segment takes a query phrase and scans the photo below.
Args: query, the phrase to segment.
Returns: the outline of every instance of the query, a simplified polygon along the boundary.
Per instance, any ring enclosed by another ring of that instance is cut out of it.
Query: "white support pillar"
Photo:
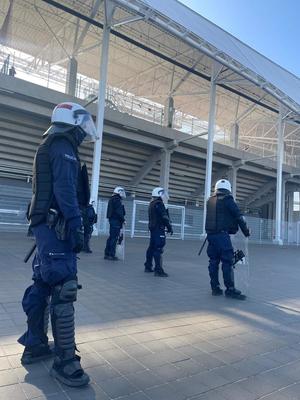
[[[109,0],[105,0],[104,8],[105,10],[105,19],[103,31],[100,68],[99,85],[98,96],[97,119],[97,128],[98,140],[95,141],[94,148],[93,161],[91,185],[91,201],[97,208],[98,198],[98,192],[100,176],[101,156],[102,149],[103,129],[104,121],[105,101],[107,78],[110,33],[112,16],[114,11],[114,6]],[[95,233],[97,236],[98,232]]]
[[[276,196],[276,210],[275,233],[275,243],[281,245],[283,244],[281,228],[282,226],[282,170],[284,151],[284,129],[283,112],[283,108],[281,104],[278,117],[277,132],[278,141],[277,144],[277,173]]]
[[[170,167],[171,157],[172,151],[168,149],[162,149],[161,152],[161,158],[160,177],[160,186],[164,188],[168,192],[169,184]]]
[[[287,180],[283,178],[282,181],[281,202],[282,200],[281,207],[281,237],[282,241],[286,240],[288,237],[287,231],[288,227],[285,216],[286,216],[286,186]]]
[[[293,219],[293,205],[294,195],[294,191],[290,191],[288,194],[288,222],[290,223],[294,222]]]
[[[171,128],[172,128],[173,124],[174,114],[175,110],[174,103],[174,98],[172,97],[168,97],[164,108],[164,126]]]
[[[239,138],[239,124],[237,123],[235,123],[231,126],[230,141],[231,146],[235,148],[236,149],[238,148]]]
[[[204,201],[203,224],[203,236],[205,233],[206,207],[206,203],[211,193],[211,189],[213,152],[213,143],[215,130],[216,108],[216,81],[221,70],[222,66],[217,62],[213,61],[210,88],[210,106],[209,110],[208,133],[207,147],[206,168],[206,173],[204,195]]]
[[[281,215],[282,223],[284,224],[286,213],[286,188],[287,180],[283,178],[282,183],[282,208]]]
[[[68,95],[75,96],[76,93],[77,77],[78,63],[76,59],[77,58],[71,57],[68,63],[67,72],[66,92]]]
[[[270,202],[266,204],[268,204],[268,215],[267,219],[270,220],[274,219],[273,218],[273,204],[274,203]]]
[[[236,200],[237,181],[237,175],[238,167],[234,165],[231,166],[228,172],[228,180],[230,181],[232,188],[232,195]]]

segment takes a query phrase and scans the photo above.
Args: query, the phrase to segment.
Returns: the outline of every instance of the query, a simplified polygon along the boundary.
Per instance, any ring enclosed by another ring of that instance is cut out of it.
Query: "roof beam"
[[[170,92],[169,96],[173,96],[180,87],[187,79],[192,73],[191,71],[187,71],[184,75]],[[198,64],[201,60],[202,58],[203,60],[204,55],[201,55],[192,66],[192,69],[194,69]]]
[[[245,206],[248,207],[255,208],[259,208],[266,204],[270,202],[274,202],[276,198],[276,194],[274,190],[273,192],[263,196],[250,204],[246,203]],[[275,188],[274,189],[275,191]]]
[[[220,167],[214,172],[213,172],[211,181],[214,182],[215,182],[222,178],[227,176],[229,169],[228,167]],[[191,197],[195,198],[202,197],[204,194],[204,190],[205,186],[204,183],[203,183],[192,192]]]
[[[158,51],[139,42],[129,37],[122,33],[112,29],[110,33],[132,44],[137,47],[142,49],[162,59],[187,71],[191,71],[195,75],[200,77],[210,82],[210,77],[203,73],[193,69],[170,57],[163,54]],[[82,19],[86,21],[90,21],[93,25],[103,29],[103,24],[99,22],[94,20],[83,14],[54,0],[41,0],[46,3],[62,10],[70,14]],[[279,113],[277,109],[254,98],[240,91],[229,86],[223,84],[219,84],[219,86],[256,104],[277,114]],[[213,58],[217,57],[218,55],[208,54],[200,45],[196,47],[197,49],[204,52],[207,55]],[[235,66],[233,70],[243,76],[245,75],[245,70],[239,69]],[[274,97],[273,91],[272,93],[265,87],[262,88]],[[258,82],[252,82],[257,86],[262,86],[262,84],[258,85]],[[181,39],[185,40],[186,39],[184,35],[181,35]],[[245,79],[251,80],[250,77],[245,77]],[[295,113],[298,114],[298,110],[294,109]],[[179,34],[176,30],[176,32],[175,37]],[[220,61],[223,65],[225,60]],[[278,95],[275,96],[278,98]]]
[[[247,206],[252,203],[266,195],[270,192],[276,189],[276,180],[272,180],[266,184],[264,184],[260,187],[259,187],[255,193],[248,197],[245,203],[246,205]]]
[[[84,40],[88,31],[90,26],[91,26],[91,22],[87,21],[81,32],[80,36],[76,42],[73,50],[73,54],[71,55],[75,56],[76,55]],[[94,5],[91,11],[89,18],[93,19],[96,15],[99,9],[101,4],[102,4],[103,0],[96,0]]]
[[[131,180],[128,184],[128,187],[135,188],[137,188],[142,181],[148,174],[152,169],[156,163],[160,160],[161,156],[161,149],[154,151],[148,158],[143,166]]]

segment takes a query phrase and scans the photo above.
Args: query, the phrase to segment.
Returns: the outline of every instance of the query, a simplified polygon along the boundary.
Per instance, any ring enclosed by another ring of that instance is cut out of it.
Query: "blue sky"
[[[300,0],[183,0],[179,0],[203,16],[221,27],[269,58],[300,77]]]

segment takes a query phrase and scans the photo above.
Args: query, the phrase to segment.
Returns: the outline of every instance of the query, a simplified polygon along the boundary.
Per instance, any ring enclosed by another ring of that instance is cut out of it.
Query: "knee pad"
[[[75,302],[77,298],[77,294],[78,286],[77,280],[73,279],[75,280],[70,280],[60,285],[58,285],[53,288],[51,304],[53,305],[58,304],[67,303],[71,303]]]

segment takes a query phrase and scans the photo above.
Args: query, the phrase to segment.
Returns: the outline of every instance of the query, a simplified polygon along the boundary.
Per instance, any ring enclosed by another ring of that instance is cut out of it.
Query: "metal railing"
[[[17,194],[11,188],[8,196],[2,186],[2,191],[0,190],[0,231],[27,230],[28,226],[26,218],[26,211],[31,192],[25,189],[22,197],[16,198]],[[173,224],[174,232],[173,239],[188,240],[200,240],[202,236],[202,232],[203,210],[199,207],[181,206],[169,204],[169,213]],[[126,231],[128,236],[135,237],[148,237],[148,202],[139,200],[125,200],[126,216]],[[250,216],[246,216],[247,222],[251,230],[250,242],[258,243],[262,244],[267,243],[273,243],[275,236],[275,220],[266,219]],[[300,245],[300,221],[296,222],[284,222],[282,225],[282,238],[285,244]],[[106,213],[108,200],[104,199],[100,199],[98,203],[98,207],[97,211],[98,215],[97,230],[100,235],[107,235],[109,231],[109,224],[106,218]],[[15,191],[19,189],[15,187]]]

